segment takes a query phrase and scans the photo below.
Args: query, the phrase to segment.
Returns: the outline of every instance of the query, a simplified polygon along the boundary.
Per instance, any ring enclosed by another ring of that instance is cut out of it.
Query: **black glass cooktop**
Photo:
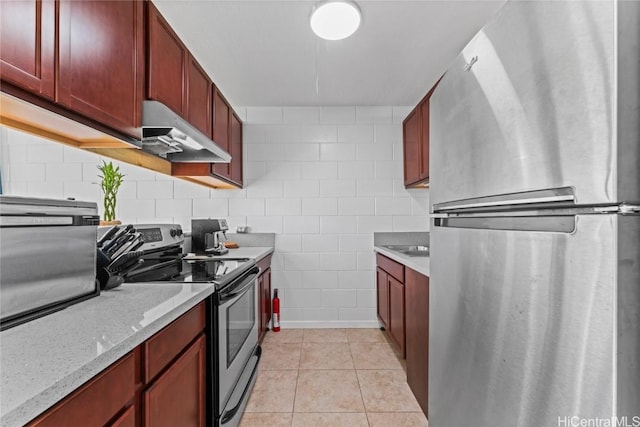
[[[248,270],[255,265],[254,259],[223,259],[213,256],[202,256],[186,256],[183,260],[182,270],[181,274],[171,279],[171,281],[178,282],[182,282],[215,283],[218,288],[225,285]]]

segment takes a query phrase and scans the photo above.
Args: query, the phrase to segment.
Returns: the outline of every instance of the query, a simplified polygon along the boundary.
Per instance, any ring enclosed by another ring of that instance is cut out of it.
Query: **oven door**
[[[258,302],[257,281],[259,270],[256,266],[233,284],[219,291],[217,311],[218,359],[218,407],[222,413],[248,361],[253,354],[258,343],[258,313],[257,306]]]

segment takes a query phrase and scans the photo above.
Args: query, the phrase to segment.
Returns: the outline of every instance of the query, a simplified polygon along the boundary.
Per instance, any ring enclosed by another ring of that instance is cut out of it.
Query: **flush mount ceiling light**
[[[311,15],[310,22],[311,27],[315,34],[320,37],[327,40],[339,40],[344,39],[352,35],[359,27],[361,20],[361,13],[359,8],[355,1],[349,0],[326,0],[318,3],[314,8]]]

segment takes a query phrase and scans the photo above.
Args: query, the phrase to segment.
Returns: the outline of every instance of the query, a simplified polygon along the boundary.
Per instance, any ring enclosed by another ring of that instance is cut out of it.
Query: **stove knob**
[[[171,228],[173,229],[170,229],[170,236],[172,237],[176,237],[178,235],[178,231],[179,230]]]
[[[178,236],[182,236],[183,234],[183,232],[181,228],[178,228],[177,230],[177,234]]]

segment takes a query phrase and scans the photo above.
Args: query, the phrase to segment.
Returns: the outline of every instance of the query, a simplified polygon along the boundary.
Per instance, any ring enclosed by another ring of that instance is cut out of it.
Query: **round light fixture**
[[[318,3],[314,8],[310,20],[310,24],[312,29],[317,36],[327,40],[340,40],[351,36],[359,27],[361,20],[361,14],[360,9],[354,1],[348,0],[328,0]]]

